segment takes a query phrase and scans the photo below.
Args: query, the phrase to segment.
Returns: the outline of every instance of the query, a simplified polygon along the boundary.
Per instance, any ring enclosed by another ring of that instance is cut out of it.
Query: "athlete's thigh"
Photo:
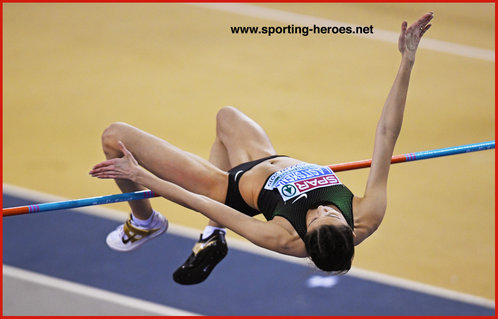
[[[226,186],[227,180],[226,173],[216,167],[206,160],[192,153],[182,150],[166,141],[144,131],[124,123],[113,123],[104,133],[103,137],[104,143],[115,143],[117,146],[117,141],[121,140],[134,156],[140,165],[159,177],[172,182],[186,189],[199,194],[205,195],[220,201],[224,201],[226,194]]]
[[[217,119],[217,133],[222,142],[226,147],[231,166],[233,167],[242,163],[277,154],[268,136],[262,127],[253,120],[243,113],[235,108],[231,107],[224,107],[218,112]]]

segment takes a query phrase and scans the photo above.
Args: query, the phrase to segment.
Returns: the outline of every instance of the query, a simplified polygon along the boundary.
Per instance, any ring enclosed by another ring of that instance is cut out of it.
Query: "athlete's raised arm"
[[[406,20],[402,24],[398,44],[402,57],[399,69],[382,111],[376,130],[372,163],[366,186],[364,197],[358,200],[355,210],[355,244],[358,244],[375,231],[381,223],[385,213],[387,202],[387,182],[391,159],[397,139],[401,129],[410,77],[418,45],[422,37],[431,26],[430,22],[433,17],[433,12],[424,15],[408,28]]]

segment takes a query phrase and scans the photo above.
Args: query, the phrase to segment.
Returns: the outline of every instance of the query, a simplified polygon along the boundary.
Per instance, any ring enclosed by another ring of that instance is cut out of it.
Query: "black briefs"
[[[254,216],[260,214],[261,212],[249,206],[243,199],[240,193],[239,186],[240,179],[243,174],[248,171],[255,166],[267,160],[278,157],[285,157],[282,155],[273,155],[267,157],[252,161],[241,164],[229,170],[227,195],[225,202],[226,205],[249,216]]]

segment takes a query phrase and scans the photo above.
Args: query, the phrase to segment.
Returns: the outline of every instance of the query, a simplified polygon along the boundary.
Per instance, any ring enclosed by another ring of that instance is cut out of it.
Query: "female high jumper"
[[[418,45],[422,37],[430,27],[433,13],[429,12],[409,27],[403,21],[398,42],[401,59],[399,69],[385,103],[376,129],[372,162],[363,197],[355,196],[337,177],[329,167],[306,163],[290,157],[277,154],[264,130],[255,122],[233,107],[224,107],[217,114],[216,136],[208,161],[176,147],[165,141],[124,123],[113,123],[103,132],[102,143],[107,160],[94,166],[90,173],[94,177],[115,180],[122,192],[132,192],[147,188],[169,200],[205,215],[210,221],[184,264],[173,273],[174,280],[181,284],[196,284],[205,280],[216,265],[224,258],[228,251],[225,239],[225,228],[230,229],[258,246],[284,254],[311,259],[319,269],[334,273],[346,273],[351,267],[355,246],[361,243],[378,228],[385,214],[388,173],[395,144],[401,129],[410,77]],[[168,226],[166,218],[152,208],[148,199],[129,201],[132,213],[126,222],[108,235],[107,244],[117,251],[128,251],[165,232]],[[252,217],[261,213],[266,217],[266,222]]]

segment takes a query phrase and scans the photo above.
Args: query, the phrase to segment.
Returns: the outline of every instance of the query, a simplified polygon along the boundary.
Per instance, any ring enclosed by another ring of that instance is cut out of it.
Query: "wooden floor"
[[[397,33],[403,18],[411,22],[429,10],[435,11],[434,25],[426,36],[433,40],[430,48],[420,48],[412,75],[404,124],[395,152],[399,154],[493,140],[495,131],[494,60],[464,53],[494,50],[495,4],[254,4],[238,13],[189,4],[36,4],[4,3],[4,9],[3,182],[70,198],[78,198],[118,193],[113,182],[93,179],[86,174],[94,164],[103,160],[99,135],[111,122],[124,121],[157,135],[186,150],[207,158],[215,135],[215,114],[221,106],[234,105],[256,120],[266,129],[278,152],[319,164],[330,164],[370,158],[376,122],[397,70],[400,59],[396,43],[388,41],[390,32]],[[494,150],[396,165],[391,168],[388,210],[382,226],[371,238],[357,248],[354,266],[479,296],[494,300],[495,278]],[[349,35],[238,35],[230,33],[230,26],[286,26],[289,15],[296,26],[309,17],[373,27],[374,35],[365,37]],[[160,199],[153,199],[154,206],[168,217],[171,222],[201,229],[207,221],[204,217]],[[368,170],[340,173],[341,180],[360,196],[363,192]],[[127,206],[123,203],[110,205],[126,214]]]

